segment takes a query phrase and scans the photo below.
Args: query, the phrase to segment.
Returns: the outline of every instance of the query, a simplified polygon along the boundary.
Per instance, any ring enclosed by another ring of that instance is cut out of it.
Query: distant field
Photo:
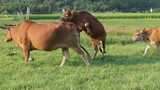
[[[155,51],[157,50],[152,49],[148,52],[147,56],[143,57],[143,52],[146,44],[140,42],[136,43],[132,42],[132,35],[135,30],[145,28],[160,27],[160,19],[153,18],[149,19],[141,18],[124,19],[122,18],[118,19],[116,18],[112,19],[106,18],[99,18],[98,16],[105,16],[106,13],[102,14],[96,14],[100,21],[102,22],[105,27],[108,34],[106,45],[107,47],[107,55],[103,59],[99,53],[96,59],[91,61],[89,76],[88,81],[86,78],[86,68],[84,63],[78,55],[74,51],[70,50],[71,57],[61,69],[58,66],[62,57],[61,50],[58,50],[51,52],[35,51],[30,54],[35,60],[31,62],[27,65],[24,62],[22,53],[21,49],[17,48],[14,44],[10,43],[5,43],[4,40],[5,32],[1,30],[0,33],[0,90],[159,90],[160,88],[160,57],[159,59],[160,54]],[[83,32],[81,35],[81,42],[90,53],[93,54],[93,49],[91,46],[89,39]],[[16,23],[20,22],[18,19],[16,20],[1,20],[0,25],[11,23]],[[58,19],[59,15],[57,15],[57,19],[51,19],[53,20],[40,18],[34,21],[40,22],[59,21]],[[17,54],[9,56],[13,51]]]
[[[105,12],[107,13],[93,13],[97,18],[102,19],[159,19],[160,17],[160,13],[109,13]],[[54,13],[52,14],[30,14],[30,19],[34,20],[38,20],[41,19],[39,20],[46,19],[57,19],[61,17],[61,13]],[[26,17],[25,13],[24,15],[0,15],[0,20],[18,20]]]

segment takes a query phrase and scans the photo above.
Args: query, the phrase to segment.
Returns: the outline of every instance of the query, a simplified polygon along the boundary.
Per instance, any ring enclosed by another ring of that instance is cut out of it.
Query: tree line
[[[63,9],[61,8],[69,8],[75,10],[85,10],[95,12],[104,12],[108,11],[113,12],[146,12],[153,8],[153,11],[157,12],[160,11],[160,0],[0,0],[0,13],[9,13],[13,14],[19,12],[26,12],[26,8],[29,7],[32,13],[48,13],[59,12]]]

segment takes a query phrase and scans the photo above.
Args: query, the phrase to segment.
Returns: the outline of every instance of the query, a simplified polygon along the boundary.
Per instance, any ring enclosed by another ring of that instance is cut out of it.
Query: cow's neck
[[[152,34],[152,30],[148,30],[145,36],[146,38],[145,37],[144,41],[148,42],[151,34]]]
[[[11,36],[14,42],[16,41],[16,34],[15,30],[11,30],[11,32],[10,30]]]

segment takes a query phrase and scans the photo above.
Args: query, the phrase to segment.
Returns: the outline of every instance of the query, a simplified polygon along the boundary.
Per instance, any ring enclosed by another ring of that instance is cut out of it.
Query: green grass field
[[[143,57],[143,52],[145,47],[145,43],[141,42],[135,43],[132,42],[132,34],[135,30],[144,28],[145,27],[147,28],[160,27],[160,19],[109,19],[99,19],[105,27],[108,34],[106,45],[107,47],[107,55],[102,58],[101,54],[98,54],[97,58],[91,61],[91,65],[88,73],[86,72],[86,68],[84,63],[78,55],[74,51],[70,50],[71,57],[65,64],[62,68],[58,67],[62,58],[61,50],[56,50],[51,52],[35,51],[30,54],[35,60],[29,63],[25,65],[21,49],[16,47],[13,43],[8,43],[4,42],[5,32],[1,30],[0,33],[0,90],[160,90],[160,61],[159,56],[160,54],[155,51],[157,50],[152,49],[148,52],[147,56]],[[91,46],[90,40],[83,32],[81,35],[81,42],[90,53],[93,54],[93,49]],[[18,23],[18,21],[0,20],[0,25],[7,23]],[[37,22],[46,22],[50,20],[40,20]],[[17,53],[13,55],[9,55],[14,52]]]

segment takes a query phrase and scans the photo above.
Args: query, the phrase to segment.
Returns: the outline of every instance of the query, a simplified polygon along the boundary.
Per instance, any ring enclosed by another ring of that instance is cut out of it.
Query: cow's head
[[[146,30],[145,28],[142,30],[136,31],[134,34],[132,39],[134,40],[132,41],[146,41],[148,38],[148,30]]]
[[[63,14],[62,21],[69,21],[69,22],[73,20],[74,13],[75,12],[68,9],[64,9],[62,10]]]
[[[5,30],[6,31],[6,35],[5,40],[7,42],[9,42],[13,40],[12,37],[11,31],[12,32],[14,28],[14,26],[7,26],[5,27],[0,27],[0,28]]]
[[[12,41],[12,39],[11,28],[9,28],[6,33],[6,36],[5,41],[8,42]]]

